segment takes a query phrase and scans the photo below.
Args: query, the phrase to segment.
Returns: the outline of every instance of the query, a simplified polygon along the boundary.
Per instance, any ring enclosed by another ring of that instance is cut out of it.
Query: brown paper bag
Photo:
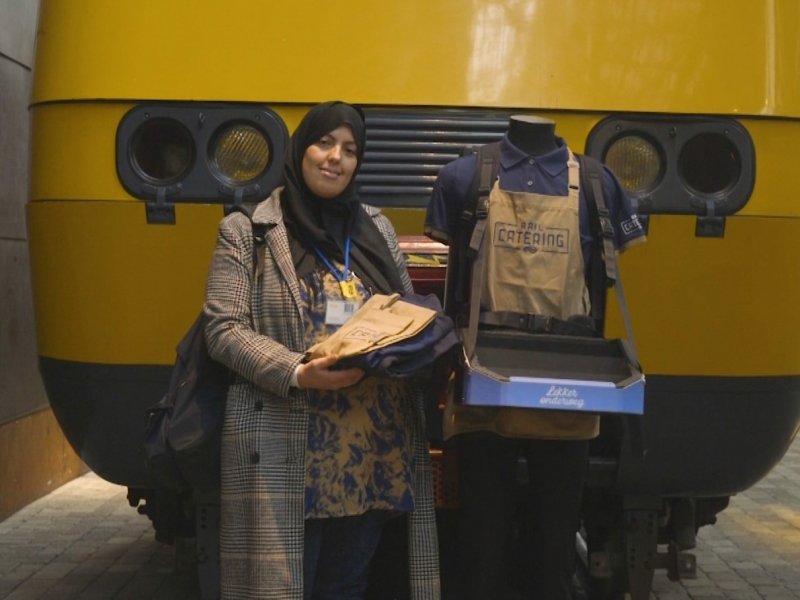
[[[311,359],[333,355],[344,357],[366,353],[412,337],[417,334],[433,321],[436,315],[434,310],[412,304],[401,300],[398,293],[390,295],[375,294],[365,302],[353,316],[328,338],[314,345],[306,351],[306,358]]]

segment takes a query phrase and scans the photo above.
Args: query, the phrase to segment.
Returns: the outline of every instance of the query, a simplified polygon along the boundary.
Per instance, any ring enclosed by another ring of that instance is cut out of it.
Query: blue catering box
[[[609,413],[643,414],[644,409],[645,378],[639,367],[630,357],[624,341],[597,338],[533,334],[512,330],[479,330],[474,358],[466,362],[462,384],[462,402],[467,405],[512,407]]]

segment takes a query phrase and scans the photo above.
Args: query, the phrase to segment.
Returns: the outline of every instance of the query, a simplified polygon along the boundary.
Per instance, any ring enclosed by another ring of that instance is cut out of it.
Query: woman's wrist
[[[290,387],[299,388],[298,375],[300,370],[302,366],[302,362],[295,367],[290,378]]]

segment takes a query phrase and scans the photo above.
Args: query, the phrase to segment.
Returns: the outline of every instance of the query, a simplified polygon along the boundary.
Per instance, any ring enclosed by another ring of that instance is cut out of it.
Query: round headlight
[[[178,121],[168,118],[153,118],[142,123],[133,134],[129,154],[133,167],[146,179],[159,184],[168,184],[180,179],[191,169],[195,156],[195,145],[190,132]]]
[[[254,126],[245,124],[235,124],[222,129],[212,142],[212,156],[213,164],[221,175],[235,184],[246,183],[255,179],[264,173],[269,163],[270,155],[270,149],[266,138],[262,132]]]
[[[679,157],[679,171],[688,186],[699,193],[712,195],[729,189],[738,181],[742,168],[741,160],[736,148],[728,138],[719,133],[703,133],[693,137],[686,142],[681,150]]]
[[[609,147],[603,160],[616,176],[627,191],[633,193],[645,191],[653,188],[657,183],[662,173],[662,161],[658,149],[651,141],[639,135],[629,135],[616,139]]]

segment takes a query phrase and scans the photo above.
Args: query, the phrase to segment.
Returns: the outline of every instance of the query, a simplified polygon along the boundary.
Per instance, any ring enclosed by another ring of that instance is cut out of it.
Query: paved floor
[[[0,523],[0,598],[7,600],[57,599],[105,600],[114,599],[192,599],[198,596],[191,571],[176,568],[173,549],[155,542],[148,519],[127,505],[125,488],[108,483],[90,473],[63,486]],[[679,583],[669,582],[663,574],[657,574],[652,595],[653,600],[701,599],[706,600],[800,600],[800,442],[799,438],[782,461],[764,481],[732,499],[730,507],[722,513],[717,526],[702,528],[696,553],[698,560],[698,579]]]

